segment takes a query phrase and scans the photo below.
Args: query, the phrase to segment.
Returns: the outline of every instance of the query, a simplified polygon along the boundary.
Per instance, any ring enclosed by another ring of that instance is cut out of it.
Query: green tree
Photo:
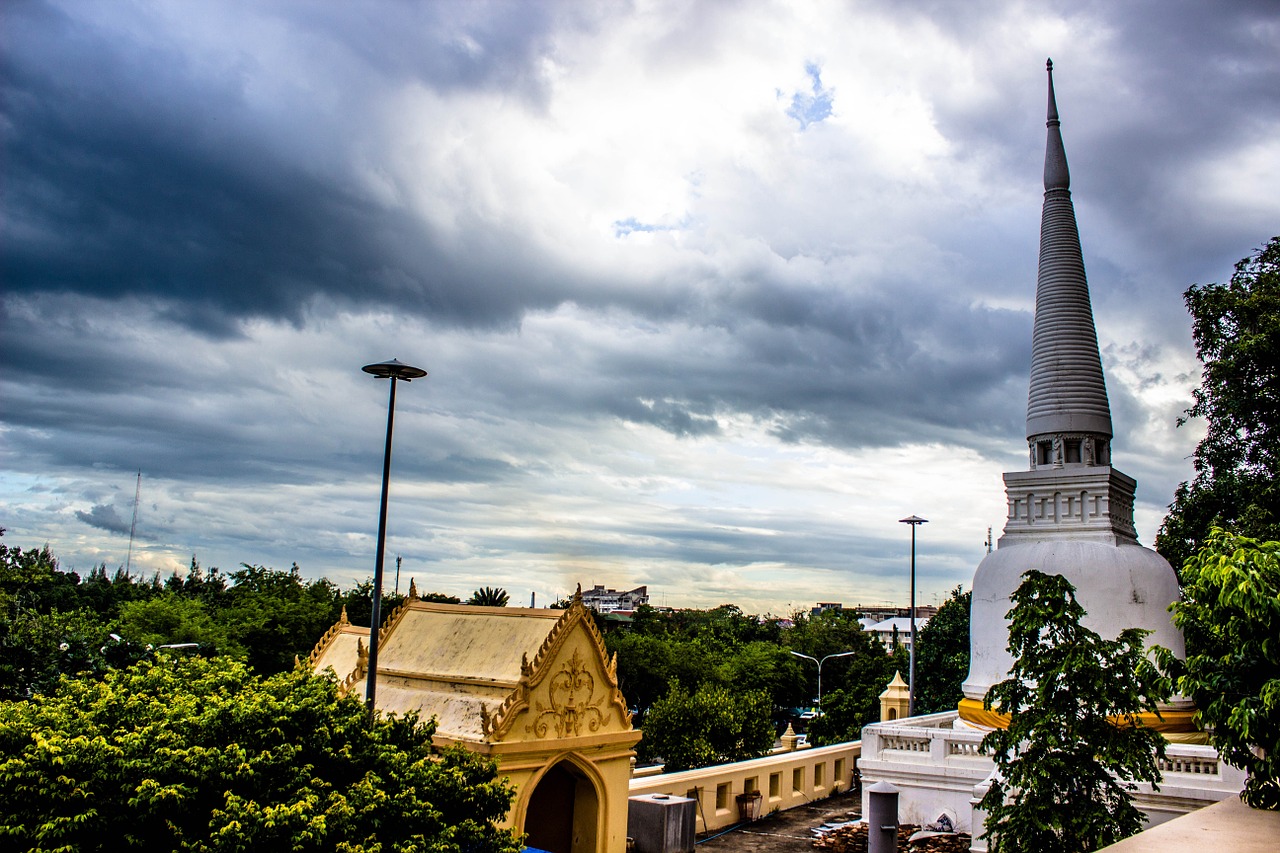
[[[509,596],[506,590],[502,588],[493,588],[486,586],[474,591],[466,603],[470,605],[497,607],[507,607],[509,600]]]
[[[287,571],[242,563],[241,569],[231,573],[232,585],[227,592],[225,605],[218,618],[225,622],[229,639],[244,649],[247,661],[260,675],[287,671],[293,667],[295,657],[305,657],[313,649],[315,641],[333,624],[334,606],[339,594],[335,586],[327,580],[305,581],[296,563]]]
[[[496,779],[492,762],[459,749],[435,751],[430,744],[433,725],[412,717],[370,719],[360,700],[339,697],[334,681],[297,670],[262,679],[232,660],[164,656],[108,673],[102,681],[66,680],[53,694],[25,702],[0,702],[0,833],[9,849],[230,851],[260,849],[375,851],[416,850],[513,853],[521,848],[513,833],[493,827],[509,808],[511,788]]]
[[[919,637],[916,646],[916,714],[927,714],[955,709],[963,697],[962,684],[968,673],[970,661],[970,637],[969,633],[971,594],[958,585],[924,627],[919,629]]]
[[[723,686],[705,685],[692,695],[674,681],[667,695],[653,704],[646,716],[643,739],[640,744],[640,757],[645,760],[663,759],[669,772],[754,758],[765,754],[774,744],[774,729],[770,718],[771,700],[763,691],[732,692]]]
[[[13,608],[0,619],[0,700],[23,699],[53,690],[64,675],[84,675],[99,674],[110,665],[106,652],[111,644],[108,628],[88,610],[58,611],[42,614],[29,609]]]
[[[879,696],[887,686],[895,671],[907,672],[909,660],[907,653],[902,644],[896,644],[892,652],[886,652],[880,642],[869,635],[864,635],[866,645],[860,645],[858,654],[845,658],[833,659],[824,670],[824,692],[821,705],[822,715],[810,722],[808,730],[811,742],[818,746],[861,739],[861,727],[879,720]],[[836,679],[832,677],[830,665],[838,663],[845,665]]]
[[[754,640],[739,647],[716,667],[714,675],[717,682],[731,688],[742,685],[765,691],[770,698],[775,722],[784,726],[791,709],[807,702],[809,688],[807,674],[803,667],[813,667],[790,654],[788,649],[775,643],[762,640]]]
[[[1174,623],[1185,632],[1190,653],[1184,663],[1177,661],[1168,650],[1159,649],[1161,668],[1175,676],[1178,691],[1195,700],[1200,721],[1206,725],[1212,743],[1225,760],[1250,772],[1242,797],[1252,807],[1280,810],[1280,541],[1264,542],[1215,529],[1202,549],[1185,564],[1183,598],[1172,605]]]
[[[606,647],[611,654],[616,654],[619,685],[630,706],[638,711],[641,718],[655,702],[664,696],[673,677],[672,642],[662,637],[624,632],[612,632],[606,635]]]
[[[122,637],[145,646],[156,646],[179,643],[197,643],[208,648],[210,652],[224,654],[240,659],[246,658],[246,648],[230,637],[226,622],[218,618],[218,612],[199,598],[188,598],[168,591],[158,597],[124,603],[115,624],[115,632]]]
[[[426,602],[449,604],[462,604],[461,599],[455,596],[440,592],[430,591],[420,595],[419,600]]]
[[[96,673],[106,668],[107,662],[101,650],[108,637],[108,625],[93,612],[80,606],[77,575],[61,571],[49,548],[25,550],[0,543],[0,699],[21,699],[53,689],[63,674]]]
[[[373,579],[369,577],[345,592],[339,594],[331,612],[331,621],[336,622],[342,609],[346,609],[349,621],[354,625],[367,626],[372,618],[372,601]],[[380,603],[381,615],[384,620],[407,599],[407,594],[384,593]],[[429,593],[420,600],[432,601],[441,599],[431,597],[440,595],[436,593]],[[460,603],[456,597],[447,603]]]
[[[1253,255],[1238,262],[1228,284],[1193,285],[1184,295],[1193,323],[1193,336],[1203,368],[1202,383],[1185,418],[1204,418],[1208,430],[1194,453],[1194,480],[1181,484],[1156,539],[1156,549],[1178,569],[1206,542],[1213,527],[1220,526],[1245,536],[1268,540],[1280,540],[1280,237],[1275,237]]]
[[[1124,629],[1116,640],[1107,640],[1080,624],[1086,613],[1076,600],[1074,587],[1063,577],[1030,570],[1012,597],[1009,649],[1015,661],[1010,678],[990,687],[984,705],[1010,715],[1009,727],[989,732],[981,745],[993,755],[997,773],[980,806],[987,811],[986,832],[993,853],[1032,849],[1040,853],[1079,853],[1104,847],[1143,829],[1143,815],[1132,803],[1133,781],[1159,782],[1157,757],[1164,758],[1164,741],[1158,732],[1141,724],[1139,713],[1157,711],[1157,703],[1168,698],[1171,686],[1144,654],[1143,629]]]

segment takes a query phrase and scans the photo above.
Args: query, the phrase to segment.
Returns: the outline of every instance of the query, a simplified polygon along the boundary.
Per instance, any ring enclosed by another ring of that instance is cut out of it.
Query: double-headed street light
[[[915,619],[916,609],[915,600],[916,528],[928,520],[914,515],[900,520],[900,523],[905,523],[911,525],[911,558],[910,581],[910,635],[909,658],[909,700],[908,717],[914,716],[915,704],[915,653],[916,631]]]
[[[380,613],[383,570],[390,466],[397,380],[408,381],[427,376],[427,371],[393,360],[364,366],[361,370],[378,378],[386,378],[391,380],[384,456],[379,523],[373,586],[366,691],[366,702],[370,715],[374,713],[375,703],[378,652],[381,617]]]
[[[793,650],[789,652],[794,656],[808,660],[817,664],[818,672],[818,715],[822,714],[821,702],[822,692],[822,682],[821,678],[822,666],[828,659],[847,656],[855,654],[855,651],[846,651],[827,655],[820,659],[800,653]]]

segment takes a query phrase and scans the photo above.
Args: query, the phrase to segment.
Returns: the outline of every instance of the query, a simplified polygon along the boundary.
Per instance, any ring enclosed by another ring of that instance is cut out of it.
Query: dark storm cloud
[[[563,297],[560,286],[526,266],[517,289],[502,285],[515,277],[521,249],[478,229],[446,252],[419,218],[365,199],[341,170],[328,171],[326,157],[306,157],[313,146],[340,148],[346,134],[340,120],[291,104],[304,123],[281,131],[247,92],[259,70],[243,57],[213,75],[178,48],[122,39],[41,3],[25,2],[6,12],[8,34],[2,63],[6,155],[4,197],[9,232],[0,250],[0,266],[9,293],[72,292],[117,299],[131,295],[153,300],[175,319],[210,335],[234,334],[240,319],[256,316],[298,321],[315,295],[364,306],[392,305],[447,321],[485,324],[508,321],[530,307],[553,305]],[[476,16],[477,26],[468,38],[484,56],[470,56],[452,34],[425,26],[426,44],[399,33],[380,41],[397,17],[352,14],[340,21],[327,5],[309,23],[333,27],[326,35],[396,74],[417,75],[424,85],[443,87],[507,85],[529,77],[541,26],[528,14]]]
[[[92,506],[90,511],[76,511],[75,516],[87,524],[106,531],[116,533],[130,533],[130,524],[122,519],[114,506],[102,504]]]

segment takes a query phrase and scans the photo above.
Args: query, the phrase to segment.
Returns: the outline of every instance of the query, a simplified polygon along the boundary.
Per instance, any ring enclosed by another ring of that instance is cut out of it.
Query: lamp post
[[[363,371],[376,377],[390,379],[390,389],[381,492],[381,499],[373,587],[366,690],[366,702],[370,715],[374,714],[376,687],[377,663],[381,617],[380,611],[385,549],[385,539],[392,441],[397,380],[408,381],[427,376],[427,371],[393,360],[364,366]]]
[[[914,716],[915,706],[915,646],[916,636],[915,615],[916,611],[915,602],[916,529],[920,525],[928,521],[913,514],[912,516],[899,520],[911,526],[911,558],[910,581],[910,633],[909,660],[909,700],[908,717]]]
[[[821,678],[822,666],[828,659],[847,656],[855,654],[855,650],[829,654],[820,659],[800,653],[793,650],[789,652],[794,656],[808,660],[817,664],[818,672],[818,714],[822,714],[821,702],[822,692],[822,683]]]

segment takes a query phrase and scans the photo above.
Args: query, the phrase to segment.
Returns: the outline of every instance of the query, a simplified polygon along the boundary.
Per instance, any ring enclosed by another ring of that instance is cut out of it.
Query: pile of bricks
[[[898,828],[898,850],[907,853],[968,853],[971,843],[970,835],[963,833],[932,834],[910,842],[911,837],[921,830],[921,826],[913,824],[901,824]],[[815,847],[834,853],[868,853],[868,827],[866,823],[860,822],[831,829],[822,833],[814,842]]]
[[[862,822],[834,829],[819,836],[814,842],[815,847],[835,853],[868,853],[868,825]],[[900,824],[898,828],[898,849],[906,852],[909,837],[921,829],[919,825],[911,824]]]

